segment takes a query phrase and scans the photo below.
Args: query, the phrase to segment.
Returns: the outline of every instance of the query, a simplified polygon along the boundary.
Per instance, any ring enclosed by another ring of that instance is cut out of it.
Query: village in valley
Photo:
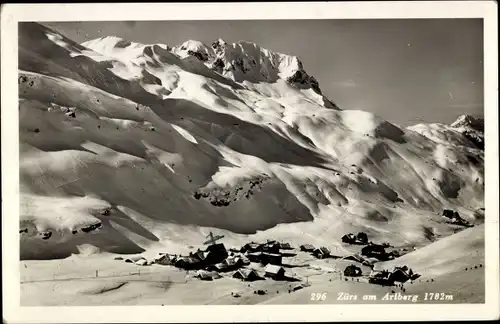
[[[281,232],[244,237],[236,237],[213,228],[183,245],[160,245],[140,253],[115,253],[83,257],[75,256],[59,260],[59,270],[50,278],[40,278],[40,274],[49,262],[26,261],[22,269],[25,294],[35,291],[32,287],[43,286],[50,290],[63,280],[69,288],[55,298],[44,301],[47,305],[74,304],[81,299],[88,304],[110,303],[118,299],[123,304],[224,304],[243,305],[247,304],[362,303],[392,302],[397,303],[429,301],[427,292],[447,288],[452,277],[439,276],[443,258],[453,260],[445,267],[453,267],[455,275],[476,279],[484,268],[480,258],[481,254],[473,244],[463,250],[465,256],[472,255],[472,261],[443,254],[443,248],[451,246],[459,250],[462,242],[476,239],[481,230],[463,220],[455,210],[445,210],[441,214],[442,219],[453,224],[455,234],[447,238],[438,238],[429,245],[416,245],[410,242],[398,241],[385,241],[383,237],[373,237],[367,233],[354,231],[326,239],[297,240]],[[432,302],[453,301],[466,295],[475,295],[474,291],[453,291]],[[106,207],[100,214],[111,214]],[[99,232],[100,225],[90,233]],[[28,301],[25,305],[35,305]]]
[[[346,256],[335,255],[325,246],[316,247],[310,244],[304,244],[294,248],[290,243],[271,240],[259,243],[251,241],[240,248],[232,247],[227,249],[225,245],[219,242],[224,236],[214,235],[211,231],[205,244],[206,248],[190,252],[189,255],[179,255],[167,253],[160,253],[155,257],[149,260],[142,256],[128,258],[116,257],[115,260],[120,260],[142,266],[160,265],[174,267],[185,271],[190,278],[206,281],[214,281],[225,277],[247,282],[270,281],[288,282],[287,288],[288,294],[312,285],[305,270],[301,275],[297,269],[323,270],[332,275],[329,281],[336,280],[352,281],[391,287],[395,286],[402,289],[405,282],[415,280],[421,276],[407,266],[403,265],[387,269],[375,270],[375,264],[380,261],[392,260],[414,250],[414,248],[394,248],[388,243],[375,244],[369,240],[367,234],[361,232],[356,234],[351,233],[344,235],[341,239],[342,243],[360,251]],[[302,254],[302,261],[305,255],[316,261],[323,262],[325,267],[317,263],[295,263],[297,254]],[[341,269],[328,267],[328,260],[337,260],[346,266]],[[259,295],[265,295],[269,292],[265,289],[257,289],[252,292]],[[231,296],[235,298],[241,297],[238,292],[231,292]]]

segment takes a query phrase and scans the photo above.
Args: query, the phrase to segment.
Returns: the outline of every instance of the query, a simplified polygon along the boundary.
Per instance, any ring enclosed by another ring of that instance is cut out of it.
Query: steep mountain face
[[[479,148],[484,150],[484,119],[475,117],[468,115],[461,115],[455,122],[450,125],[459,131]]]
[[[458,119],[448,126],[440,124],[420,124],[409,128],[435,140],[443,142],[450,141],[456,145],[461,145],[469,147],[473,147],[484,150],[484,119],[467,115],[463,115],[456,118]],[[456,136],[456,132],[462,135],[463,136]]]
[[[475,130],[479,132],[484,132],[484,119],[468,115],[461,115],[450,126],[456,128],[469,128]]]
[[[80,252],[136,253],[158,247],[181,247],[200,243],[208,230],[216,229],[234,241],[247,236],[289,239],[300,244],[308,242],[340,246],[340,238],[345,232],[364,231],[373,239],[403,244],[427,244],[436,238],[454,232],[456,227],[440,216],[443,208],[458,210],[463,218],[473,223],[483,221],[475,211],[484,206],[484,154],[459,127],[439,124],[423,125],[402,129],[367,112],[340,109],[322,95],[317,81],[306,73],[299,58],[273,52],[245,41],[230,45],[220,39],[210,46],[194,41],[171,47],[163,44],[148,45],[129,42],[115,37],[100,38],[80,45],[39,24],[22,22],[19,26],[19,84],[21,212],[20,225],[21,257],[25,259],[57,258]]]
[[[313,89],[316,93],[321,94],[318,82],[314,77],[309,76],[303,67],[302,63],[297,57],[278,53],[274,53],[253,43],[247,42],[240,42],[232,44],[228,44],[224,40],[220,39],[213,42],[211,48],[199,42],[190,40],[172,50],[181,57],[193,56],[203,62],[213,70],[226,77],[234,80],[238,82],[248,81],[253,83],[262,82],[274,83],[279,79],[285,80],[289,83],[299,87]]]

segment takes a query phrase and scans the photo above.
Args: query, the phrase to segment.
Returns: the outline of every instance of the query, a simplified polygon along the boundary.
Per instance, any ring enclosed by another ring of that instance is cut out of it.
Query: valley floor
[[[346,266],[354,262],[338,259],[319,260],[304,252],[297,252],[296,256],[284,261],[287,273],[303,278],[302,282],[275,281],[269,279],[252,282],[246,282],[232,278],[232,272],[224,274],[222,278],[211,281],[203,281],[193,277],[194,273],[168,266],[157,265],[141,266],[114,259],[115,255],[73,256],[65,259],[42,261],[21,261],[21,306],[141,305],[224,304],[261,304],[376,303],[484,303],[485,276],[484,269],[484,226],[480,225],[445,238],[390,262],[377,264],[374,269],[390,267],[391,263],[408,265],[423,276],[414,281],[405,283],[403,287],[387,287],[371,284],[364,278],[345,278],[342,273]],[[410,296],[405,300],[397,300],[405,296],[419,295],[414,302]],[[306,284],[301,290],[289,291],[300,284]],[[268,291],[265,295],[255,294],[260,289]],[[365,275],[370,272],[369,268],[361,266]],[[251,267],[261,270],[259,265],[252,263]]]

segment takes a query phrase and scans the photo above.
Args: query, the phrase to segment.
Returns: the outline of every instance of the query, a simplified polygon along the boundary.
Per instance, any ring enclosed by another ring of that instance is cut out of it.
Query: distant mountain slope
[[[484,119],[462,114],[458,119],[449,126],[441,124],[420,124],[408,128],[419,133],[427,137],[432,140],[449,144],[459,145],[476,148],[484,150]]]
[[[451,234],[457,229],[440,216],[443,208],[454,208],[468,221],[480,223],[474,211],[484,205],[484,154],[457,128],[438,124],[402,129],[368,112],[340,109],[322,95],[317,82],[307,74],[298,58],[273,52],[245,42],[233,44],[217,41],[211,48],[193,40],[178,46],[137,44],[114,37],[101,38],[80,45],[37,23],[20,23],[19,28],[19,76],[21,219],[21,257],[35,259],[61,257],[80,251],[134,253],[160,246],[176,247],[198,244],[208,230],[216,228],[235,242],[246,235],[271,236],[336,245],[345,232],[364,231],[374,240],[392,241],[396,244],[415,242],[426,244],[435,237]]]

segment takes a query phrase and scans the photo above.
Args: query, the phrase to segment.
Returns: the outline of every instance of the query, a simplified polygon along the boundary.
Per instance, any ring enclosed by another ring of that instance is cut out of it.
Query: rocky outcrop
[[[475,117],[470,115],[461,115],[457,120],[450,125],[453,129],[454,128],[461,133],[471,142],[479,149],[484,150],[484,119],[479,117]]]

